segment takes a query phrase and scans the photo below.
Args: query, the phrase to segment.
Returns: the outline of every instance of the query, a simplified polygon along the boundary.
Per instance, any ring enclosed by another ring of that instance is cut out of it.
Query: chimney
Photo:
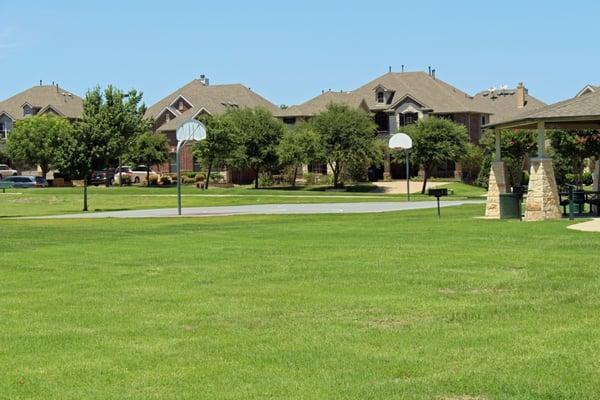
[[[401,68],[401,72],[404,72],[404,64],[402,64]]]
[[[209,79],[203,74],[201,74],[199,79],[201,83],[205,86],[209,86]]]
[[[39,83],[40,86],[42,86],[42,80],[40,80]]]
[[[431,71],[431,75],[435,80],[435,75],[436,71],[437,70],[433,69]]]
[[[388,72],[391,73],[392,72],[392,68],[390,65],[388,68]]]
[[[428,69],[428,75],[431,76],[431,66],[429,66]]]
[[[517,108],[524,108],[526,102],[525,98],[526,90],[522,82],[521,82],[517,85],[516,90],[516,96]]]

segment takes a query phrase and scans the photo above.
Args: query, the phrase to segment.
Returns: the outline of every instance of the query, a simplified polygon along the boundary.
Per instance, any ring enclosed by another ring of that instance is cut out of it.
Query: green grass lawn
[[[323,187],[312,190],[301,189],[296,190],[264,189],[255,190],[245,187],[226,189],[213,189],[204,191],[188,186],[182,189],[184,207],[287,203],[351,202],[360,201],[406,201],[406,195],[389,195],[378,193],[363,193],[322,191]],[[0,193],[0,218],[6,217],[60,214],[81,212],[83,199],[83,188],[48,188],[46,189],[9,189],[6,194]],[[177,207],[176,188],[115,187],[89,187],[89,211],[107,211],[156,208],[173,208]],[[459,183],[452,183],[447,186],[455,192],[449,199],[481,198],[484,189]],[[419,194],[412,196],[412,200],[431,199]]]
[[[483,213],[483,204],[443,209],[442,221],[437,221],[433,210],[361,215],[252,216],[181,219],[116,220],[3,220],[0,254],[0,398],[15,399],[413,399],[597,399],[600,392],[600,324],[599,235],[567,230],[568,220],[533,223],[473,219]]]

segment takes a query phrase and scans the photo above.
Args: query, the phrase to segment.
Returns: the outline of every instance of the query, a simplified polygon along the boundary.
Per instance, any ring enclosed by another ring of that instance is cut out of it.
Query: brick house
[[[246,87],[240,84],[209,85],[209,80],[202,76],[173,92],[147,109],[146,117],[155,119],[153,129],[157,132],[165,134],[168,138],[170,150],[170,162],[159,167],[160,172],[175,172],[175,155],[177,143],[176,136],[176,129],[186,120],[196,118],[202,114],[215,115],[222,113],[230,109],[249,107],[263,107],[275,113],[279,108],[267,100]],[[181,166],[182,171],[196,171],[200,169],[200,165],[196,164],[191,151],[191,146],[187,145],[182,149]]]

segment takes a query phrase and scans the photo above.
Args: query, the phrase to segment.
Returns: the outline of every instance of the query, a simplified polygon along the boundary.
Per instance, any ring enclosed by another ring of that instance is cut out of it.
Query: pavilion
[[[485,125],[484,128],[492,130],[496,138],[495,147],[495,160],[492,164],[489,179],[489,187],[486,205],[486,217],[493,218],[500,218],[499,200],[500,194],[509,191],[507,175],[500,148],[501,130],[506,129],[528,129],[537,130],[538,155],[530,160],[530,177],[525,209],[525,220],[532,221],[560,218],[559,195],[551,158],[547,158],[545,154],[546,129],[600,129],[600,90],[577,97],[546,106],[533,111],[522,114],[512,119]],[[597,160],[594,172],[594,191],[600,190],[599,186],[600,160]]]

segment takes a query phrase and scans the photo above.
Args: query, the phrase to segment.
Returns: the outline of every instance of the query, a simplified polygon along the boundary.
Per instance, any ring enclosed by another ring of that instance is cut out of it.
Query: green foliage
[[[150,132],[146,132],[136,136],[132,142],[127,155],[127,159],[132,163],[138,165],[144,165],[149,166],[161,164],[168,161],[168,151],[169,153],[168,142],[166,136],[162,134]]]
[[[467,143],[465,149],[465,153],[460,157],[460,161],[462,170],[463,178],[468,182],[472,182],[476,180],[480,172],[483,162],[485,155],[483,148],[481,146],[471,143]]]
[[[204,173],[200,172],[196,174],[194,178],[195,180],[195,182],[204,182],[206,178],[206,175]]]
[[[277,151],[279,162],[281,166],[288,169],[290,173],[286,180],[294,186],[296,181],[297,171],[303,164],[307,164],[314,161],[319,161],[323,159],[323,149],[321,144],[319,135],[316,133],[311,125],[307,123],[300,123],[292,129],[285,132],[278,146]]]
[[[381,154],[375,139],[376,126],[371,116],[365,112],[351,108],[345,104],[329,104],[327,110],[316,116],[312,122],[314,129],[320,137],[320,142],[323,148],[324,158],[332,169],[334,187],[341,186],[343,178],[342,171],[350,165],[363,165],[381,162]]]
[[[412,138],[413,144],[411,151],[411,156],[414,163],[421,166],[425,172],[422,193],[426,192],[425,191],[427,180],[435,167],[442,166],[449,162],[459,161],[461,157],[465,154],[468,141],[468,136],[466,128],[462,125],[449,120],[433,117],[419,120],[417,123],[405,127],[406,132]]]
[[[60,117],[45,115],[37,115],[17,121],[14,127],[11,131],[6,144],[6,150],[12,161],[23,166],[35,167],[39,165],[42,171],[43,177],[52,168],[56,167],[60,160],[62,149],[62,145],[66,137],[72,134],[73,128],[69,121]]]
[[[269,187],[273,186],[274,183],[272,177],[268,174],[261,174],[259,178],[259,183],[260,187]]]
[[[554,166],[556,180],[559,186],[563,186],[568,183],[580,186],[584,185],[584,172],[586,159],[600,155],[600,133],[594,131],[554,130],[549,133],[551,148],[549,152],[552,157]]]
[[[309,172],[307,172],[303,174],[303,177],[305,181],[306,185],[315,185],[316,183],[316,177],[315,173]]]
[[[500,132],[501,138],[501,155],[507,169],[510,186],[520,186],[524,183],[522,181],[524,166],[529,156],[537,153],[537,145],[536,132],[529,130],[503,130]],[[485,150],[485,155],[477,182],[480,186],[484,187],[488,186],[489,173],[492,161],[495,159],[495,136],[492,131],[487,131],[482,140],[482,144]]]

